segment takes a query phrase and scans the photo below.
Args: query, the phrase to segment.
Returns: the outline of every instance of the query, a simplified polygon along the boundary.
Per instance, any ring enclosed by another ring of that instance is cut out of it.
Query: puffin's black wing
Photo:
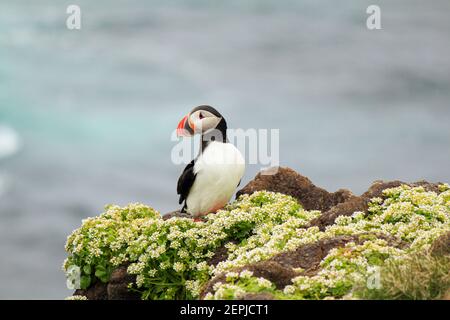
[[[177,186],[177,192],[180,196],[179,200],[179,204],[182,204],[185,199],[186,199],[193,184],[195,179],[194,168],[194,160],[192,160],[185,168],[183,172],[179,178]],[[182,212],[185,208],[183,206]]]

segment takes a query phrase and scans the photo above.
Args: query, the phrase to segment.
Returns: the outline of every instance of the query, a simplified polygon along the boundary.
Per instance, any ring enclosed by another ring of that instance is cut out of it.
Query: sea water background
[[[103,205],[111,203],[145,202],[164,212],[177,208],[175,184],[182,167],[171,164],[171,134],[181,117],[193,106],[207,103],[218,107],[233,128],[280,128],[280,164],[292,167],[330,191],[344,186],[359,194],[375,179],[450,181],[450,25],[448,1],[376,1],[382,8],[382,31],[369,31],[365,26],[366,8],[373,1],[270,1],[266,0],[190,1],[104,0],[100,1],[0,0],[0,298],[62,298],[72,293],[65,288],[65,279],[60,267],[65,255],[63,248],[66,236],[80,225],[81,219],[102,212]],[[65,28],[66,7],[74,2],[82,8],[82,31],[70,31]],[[247,183],[259,169],[251,165],[242,182]]]

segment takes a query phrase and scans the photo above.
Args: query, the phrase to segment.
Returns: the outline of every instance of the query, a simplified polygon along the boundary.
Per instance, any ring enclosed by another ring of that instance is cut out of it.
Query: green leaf
[[[91,266],[89,265],[85,265],[83,268],[83,272],[88,275],[92,274],[91,273]]]
[[[106,271],[102,270],[103,269],[99,269],[95,271],[95,276],[99,278],[100,279],[106,275]]]
[[[91,283],[91,277],[89,276],[82,276],[80,279],[80,285],[81,289],[87,289]]]
[[[109,281],[109,277],[110,278],[108,274],[106,274],[98,278],[102,281],[101,282],[105,283]]]

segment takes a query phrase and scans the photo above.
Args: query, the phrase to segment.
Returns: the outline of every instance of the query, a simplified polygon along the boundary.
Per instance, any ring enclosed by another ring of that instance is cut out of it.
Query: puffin
[[[191,137],[197,134],[201,136],[199,154],[185,168],[178,180],[177,187],[177,193],[179,197],[179,205],[183,204],[181,212],[192,215],[195,221],[201,221],[202,217],[210,213],[214,213],[225,206],[229,201],[240,183],[245,171],[245,160],[241,153],[227,138],[227,123],[224,117],[214,108],[208,105],[201,105],[192,109],[179,123],[177,127],[177,137]]]

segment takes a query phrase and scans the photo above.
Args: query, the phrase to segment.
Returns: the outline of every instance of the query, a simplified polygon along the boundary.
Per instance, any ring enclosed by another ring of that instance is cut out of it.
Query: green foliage
[[[244,295],[250,293],[267,293],[275,295],[277,291],[274,284],[270,281],[264,278],[260,277],[254,277],[252,272],[245,270],[239,273],[233,272],[228,272],[226,275],[226,283],[224,284],[220,282],[216,283],[214,287],[217,296],[224,300],[228,300],[239,299]],[[210,292],[205,298],[206,300],[215,298]]]
[[[174,218],[164,221],[158,212],[149,207],[139,204],[132,204],[124,208],[110,205],[102,215],[84,220],[82,226],[69,236],[66,246],[69,255],[64,264],[66,272],[73,265],[81,268],[81,287],[85,288],[97,281],[107,282],[113,270],[120,265],[128,264],[128,273],[136,275],[136,281],[129,287],[140,292],[143,299],[194,299],[199,297],[200,289],[211,277],[223,273],[230,273],[225,283],[217,283],[212,292],[207,295],[207,299],[236,299],[247,293],[268,293],[279,299],[314,299],[351,298],[357,284],[369,277],[380,268],[390,268],[391,263],[427,249],[438,236],[450,231],[450,189],[444,184],[439,193],[427,192],[422,188],[413,188],[406,186],[385,190],[382,198],[372,199],[367,213],[356,212],[351,216],[338,218],[334,224],[321,231],[316,227],[307,227],[310,221],[319,216],[321,212],[304,210],[293,198],[285,195],[263,191],[243,196],[217,213],[206,216],[204,223],[185,218]],[[292,280],[292,284],[279,291],[268,279],[254,277],[246,272],[236,275],[232,271],[238,267],[269,259],[279,253],[294,250],[300,246],[340,235],[360,235],[359,243],[349,243],[344,247],[331,250],[321,263],[318,272],[313,275],[301,274]],[[218,248],[224,245],[228,249],[228,258],[215,266],[207,264]],[[432,298],[438,295],[442,289],[423,289],[430,294],[410,294],[414,297]],[[403,241],[407,246],[395,247],[391,242],[378,238],[375,234]],[[427,288],[441,287],[442,279],[421,282]],[[405,296],[383,292],[379,296],[401,298]],[[445,265],[430,273],[437,274],[449,266]]]
[[[366,299],[404,299],[411,300],[440,299],[450,288],[450,256],[433,257],[425,251],[410,254],[400,259],[388,261],[380,270],[380,280],[381,284],[379,288],[369,288],[363,283],[355,286],[354,296]]]
[[[133,238],[131,234],[126,233],[126,230],[130,224],[138,224],[144,221],[154,220],[160,215],[152,209],[142,205],[131,205],[124,208],[120,208],[116,206],[106,206],[106,212],[98,217],[85,219],[81,228],[74,231],[68,238],[65,250],[70,254],[64,265],[65,269],[73,265],[80,267],[81,271],[80,285],[82,289],[86,288],[97,279],[103,282],[107,282],[114,268],[118,264],[113,261],[120,259],[117,257],[125,257],[129,242]]]
[[[348,217],[339,217],[335,223],[322,232],[316,228],[296,229],[292,219],[274,227],[272,235],[274,242],[257,243],[258,234],[247,239],[248,243],[257,242],[254,248],[235,248],[228,260],[217,265],[216,272],[266,259],[282,251],[294,249],[301,245],[314,242],[320,239],[331,238],[341,235],[360,235],[359,244],[347,243],[344,247],[332,249],[320,264],[320,270],[314,275],[300,275],[292,280],[292,284],[281,290],[263,289],[280,299],[310,299],[353,298],[352,291],[355,285],[364,281],[365,286],[368,279],[378,274],[378,268],[395,261],[399,261],[426,249],[441,235],[450,231],[450,212],[449,189],[441,188],[442,193],[426,192],[422,187],[414,188],[403,186],[384,191],[384,199],[378,198],[372,200],[367,214],[357,212]],[[260,288],[248,286],[247,281],[238,280],[217,284],[212,292],[208,295],[207,299],[221,299],[238,298],[244,294],[259,292]],[[430,282],[422,281],[421,285],[425,291],[436,286]],[[401,239],[406,246],[396,247],[394,243]],[[382,234],[397,241],[389,241],[379,238]],[[440,271],[449,273],[449,267],[444,265]],[[414,271],[410,270],[409,276],[414,279]],[[433,295],[422,295],[422,297],[433,297]],[[260,233],[259,238],[264,236]]]
[[[82,227],[69,236],[66,247],[69,256],[63,265],[66,270],[71,266],[76,265],[82,269],[81,287],[85,288],[95,281],[107,282],[112,272],[117,266],[128,263],[128,273],[136,275],[136,282],[130,286],[132,289],[140,291],[143,299],[192,299],[198,297],[201,285],[210,279],[214,268],[206,263],[223,243],[234,242],[238,246],[246,244],[246,239],[258,228],[266,229],[297,214],[301,207],[292,197],[268,192],[260,192],[250,196],[244,195],[236,202],[216,214],[208,215],[205,223],[199,223],[187,218],[174,218],[164,221],[155,210],[140,204],[132,204],[124,208],[109,206],[103,214],[98,217],[85,220]],[[311,215],[303,213],[304,217]]]

